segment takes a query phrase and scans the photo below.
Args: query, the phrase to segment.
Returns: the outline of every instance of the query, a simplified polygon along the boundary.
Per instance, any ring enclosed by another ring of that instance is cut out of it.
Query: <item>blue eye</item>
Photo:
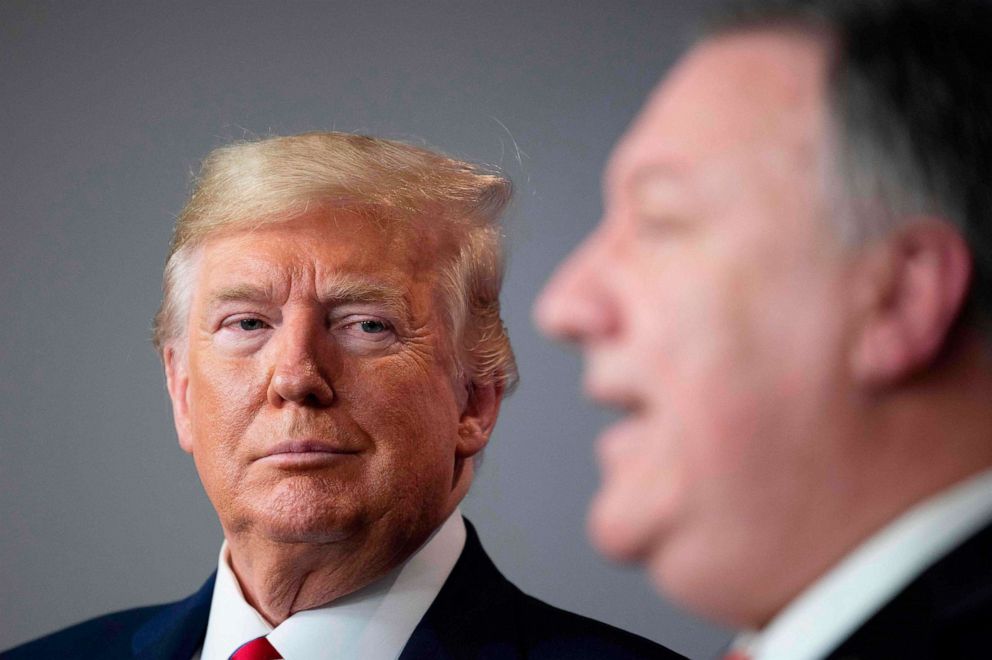
[[[263,329],[265,324],[260,319],[254,318],[246,318],[240,320],[238,323],[240,328],[245,331],[253,331]]]
[[[374,334],[380,333],[386,331],[387,327],[383,322],[375,320],[365,320],[360,322],[360,325],[363,331],[367,333]]]

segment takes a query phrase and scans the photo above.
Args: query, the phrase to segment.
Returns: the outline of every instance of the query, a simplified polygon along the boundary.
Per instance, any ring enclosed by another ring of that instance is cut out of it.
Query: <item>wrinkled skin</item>
[[[218,514],[231,550],[232,565],[248,598],[273,624],[298,610],[320,605],[371,582],[408,557],[455,508],[472,481],[471,457],[484,446],[498,410],[499,396],[491,387],[483,393],[454,377],[452,343],[442,318],[437,289],[437,264],[452,246],[439,235],[425,229],[369,220],[356,212],[317,209],[303,216],[251,230],[222,233],[209,238],[201,248],[189,319],[187,343],[165,351],[169,385],[181,447],[191,453],[208,495]]]

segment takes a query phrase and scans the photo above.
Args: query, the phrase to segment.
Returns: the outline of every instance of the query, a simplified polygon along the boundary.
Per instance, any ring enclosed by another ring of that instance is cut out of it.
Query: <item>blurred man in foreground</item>
[[[992,10],[989,3],[881,0],[874,2],[754,2],[730,12],[685,56],[651,98],[614,153],[605,177],[605,214],[599,227],[560,269],[537,304],[536,319],[549,334],[579,344],[586,360],[585,389],[591,397],[627,414],[598,440],[604,482],[590,513],[590,531],[599,548],[615,558],[643,561],[660,589],[696,613],[753,632],[738,638],[734,651],[753,658],[887,657],[977,657],[992,649],[992,118]]]
[[[181,602],[107,615],[20,647],[4,658],[346,659],[487,658],[632,658],[675,657],[654,643],[557,609],[524,594],[499,574],[457,509],[474,476],[474,463],[490,437],[503,397],[516,383],[516,366],[499,313],[502,261],[498,218],[511,193],[507,179],[435,153],[395,142],[337,133],[317,133],[221,147],[207,158],[192,196],[178,220],[165,272],[164,299],[155,323],[155,343],[162,355],[180,446],[191,455],[226,537],[215,573],[195,595]]]

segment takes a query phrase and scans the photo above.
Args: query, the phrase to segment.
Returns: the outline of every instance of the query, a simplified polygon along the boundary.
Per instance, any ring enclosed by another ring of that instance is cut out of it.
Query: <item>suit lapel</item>
[[[439,660],[468,657],[483,657],[496,651],[501,659],[519,657],[514,640],[513,603],[517,589],[503,577],[484,551],[474,527],[465,520],[467,534],[465,547],[441,590],[415,630],[400,656],[400,660]],[[188,660],[202,644],[206,631],[215,578],[212,574],[204,585],[189,598],[163,607],[136,630],[131,639],[132,657],[142,660]]]
[[[443,587],[408,641],[399,660],[448,659],[470,657],[489,657],[512,658],[519,657],[513,625],[513,604],[516,588],[503,577],[484,551],[474,528],[466,519],[467,538],[464,549]]]
[[[189,660],[197,649],[201,646],[205,635],[215,578],[214,573],[195,594],[183,600],[164,607],[134,632],[131,641],[131,647],[135,658],[146,660]]]

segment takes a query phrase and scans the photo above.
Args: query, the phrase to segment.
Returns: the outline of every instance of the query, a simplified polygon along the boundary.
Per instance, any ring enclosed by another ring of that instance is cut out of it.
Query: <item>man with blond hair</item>
[[[499,311],[502,264],[498,218],[510,195],[509,181],[476,166],[402,143],[339,133],[313,133],[225,146],[208,155],[190,200],[178,219],[165,271],[163,301],[155,322],[154,340],[163,360],[180,447],[190,453],[225,534],[216,572],[196,594],[180,602],[104,616],[15,649],[4,658],[284,658],[401,659],[426,658],[669,658],[666,650],[635,636],[544,604],[513,587],[494,567],[457,507],[472,483],[476,461],[489,439],[502,401],[517,382],[515,362]]]
[[[734,646],[734,657],[799,660],[819,658],[979,658],[992,654],[992,69],[992,3],[976,0],[759,0],[734,7],[677,65],[617,147],[607,172],[605,214],[599,227],[561,268],[537,304],[536,319],[549,334],[580,344],[586,360],[585,388],[593,398],[621,409],[626,416],[599,439],[604,482],[590,513],[590,530],[600,548],[614,557],[644,562],[657,586],[695,613],[745,630]]]

